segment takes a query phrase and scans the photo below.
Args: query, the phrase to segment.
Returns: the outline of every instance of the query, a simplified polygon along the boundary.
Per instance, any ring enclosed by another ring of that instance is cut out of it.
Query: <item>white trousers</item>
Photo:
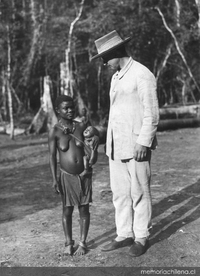
[[[120,160],[115,160],[109,159],[110,173],[111,188],[113,195],[113,202],[115,209],[115,221],[116,225],[117,235],[123,237],[128,237],[141,238],[148,237],[150,234],[151,225],[152,207],[151,195],[150,190],[150,182],[151,174],[150,167],[151,151],[149,151],[147,161],[139,162],[132,159],[124,163]]]

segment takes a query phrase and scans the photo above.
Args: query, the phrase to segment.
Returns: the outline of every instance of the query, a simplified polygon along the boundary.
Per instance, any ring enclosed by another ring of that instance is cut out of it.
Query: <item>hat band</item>
[[[116,46],[122,42],[124,41],[120,38],[119,37],[115,37],[115,39],[111,38],[112,39],[108,40],[104,43],[100,45],[98,51],[99,49],[99,54],[100,54]]]

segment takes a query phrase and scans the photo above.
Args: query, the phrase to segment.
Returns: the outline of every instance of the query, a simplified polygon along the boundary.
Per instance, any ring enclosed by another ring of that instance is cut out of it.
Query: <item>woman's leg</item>
[[[85,254],[87,250],[86,241],[90,224],[90,219],[89,204],[85,205],[82,205],[77,208],[79,208],[80,220],[80,240],[78,248],[74,254],[75,255],[83,255]]]
[[[64,254],[66,255],[70,255],[72,254],[74,241],[72,239],[72,216],[74,208],[74,206],[63,206],[62,223],[66,241],[65,243],[65,247]]]

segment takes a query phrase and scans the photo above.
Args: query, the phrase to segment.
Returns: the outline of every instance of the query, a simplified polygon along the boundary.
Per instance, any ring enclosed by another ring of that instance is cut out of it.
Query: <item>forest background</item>
[[[29,124],[29,131],[45,131],[48,127],[48,118],[54,116],[52,101],[53,104],[58,95],[63,94],[71,95],[75,99],[77,108],[77,115],[81,113],[82,108],[85,107],[89,113],[93,124],[105,125],[109,110],[109,86],[112,73],[108,68],[103,68],[102,60],[90,61],[91,57],[97,53],[94,42],[98,38],[115,29],[123,38],[132,37],[128,47],[133,58],[147,66],[155,75],[157,82],[157,90],[160,107],[171,105],[186,105],[199,103],[200,93],[200,0],[122,0],[124,1],[114,0],[107,1],[97,0],[0,0],[0,93],[1,123],[9,122],[13,130],[17,123],[22,126]],[[44,108],[44,93],[49,94],[50,102],[46,103],[48,109]],[[34,118],[39,119],[40,116],[40,128],[32,127]]]

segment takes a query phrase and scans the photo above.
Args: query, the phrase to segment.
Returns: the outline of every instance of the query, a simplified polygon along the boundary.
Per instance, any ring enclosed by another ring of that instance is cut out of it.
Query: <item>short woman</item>
[[[63,206],[62,222],[66,241],[64,253],[66,255],[81,255],[85,254],[87,250],[86,241],[90,223],[89,203],[92,202],[92,167],[90,173],[84,174],[84,152],[83,133],[86,128],[85,124],[73,120],[75,113],[75,108],[73,100],[71,97],[64,95],[60,95],[56,100],[55,108],[58,115],[58,123],[50,130],[49,135],[50,170],[51,170],[53,181],[53,186],[56,192],[61,194]],[[78,208],[80,217],[80,241],[77,249],[74,253],[74,242],[72,238],[72,215],[75,204]],[[57,152],[59,153],[60,171],[60,176],[58,181],[57,179]],[[94,150],[97,151],[98,143],[98,136],[94,143]]]

